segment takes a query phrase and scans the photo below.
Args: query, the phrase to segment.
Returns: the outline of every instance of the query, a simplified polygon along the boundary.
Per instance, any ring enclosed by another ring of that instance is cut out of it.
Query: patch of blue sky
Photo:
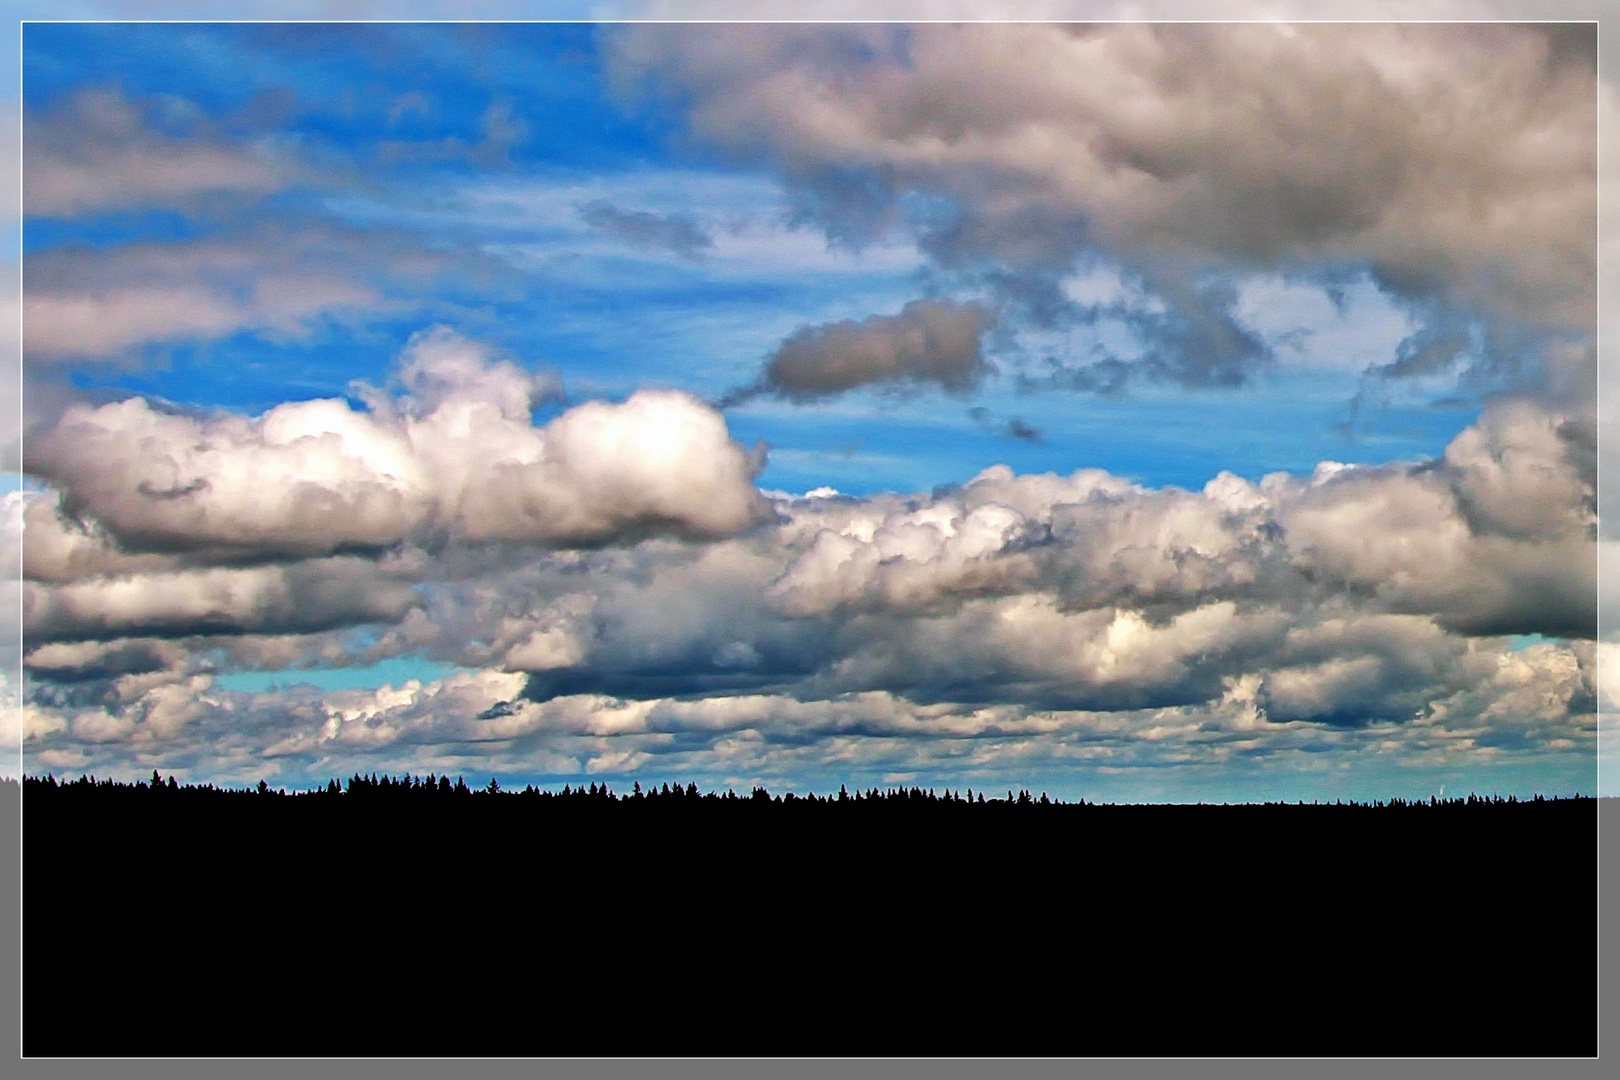
[[[313,335],[304,339],[272,338],[246,330],[219,340],[148,347],[142,366],[86,366],[72,373],[70,382],[92,399],[119,398],[133,394],[186,407],[227,410],[256,416],[286,401],[346,397],[353,379],[380,385],[394,367],[410,333],[422,325],[416,319],[395,327],[370,327],[365,335]]]
[[[91,22],[87,23],[31,23],[23,26],[23,82],[25,103],[31,108],[45,107],[86,87],[119,88],[130,94],[161,93],[182,97],[206,109],[221,111],[238,106],[262,87],[262,59],[231,45],[242,36],[242,26]]]
[[[535,355],[561,371],[572,394],[622,396],[643,385],[674,386],[710,398],[756,381],[764,363],[785,337],[802,327],[844,317],[854,291],[848,283],[804,281],[717,286],[673,291],[631,303],[617,293],[566,294],[554,320],[532,340]],[[858,289],[863,314],[897,310],[911,294],[903,282],[867,283]]]
[[[1364,271],[1336,282],[1313,281],[1308,277],[1289,277],[1273,274],[1252,275],[1237,281],[1234,316],[1266,339],[1281,360],[1297,366],[1360,373],[1373,366],[1393,362],[1400,343],[1419,329],[1421,324],[1408,307],[1381,290]]]
[[[757,376],[758,367],[786,336],[805,326],[875,314],[891,314],[916,294],[905,276],[880,272],[861,279],[805,274],[795,277],[719,280],[647,273],[640,263],[624,260],[620,285],[609,278],[596,280],[530,280],[523,300],[496,308],[501,325],[489,328],[512,347],[526,341],[539,357],[575,377],[627,386],[624,376],[645,373],[661,381],[675,380],[697,393],[718,393]]]
[[[246,330],[216,340],[152,345],[145,350],[148,363],[137,366],[81,366],[71,379],[80,389],[141,394],[196,406],[259,413],[284,400],[344,396],[352,379],[382,385],[389,378],[411,334],[442,321],[473,338],[500,347],[527,367],[560,371],[573,400],[599,396],[621,398],[645,386],[671,386],[711,397],[754,379],[763,360],[782,338],[805,323],[838,316],[852,306],[852,299],[834,283],[701,283],[674,281],[662,291],[623,292],[529,285],[522,296],[452,313],[439,302],[424,303],[403,314],[370,318],[362,328],[340,320],[316,320],[305,334],[269,334]],[[896,309],[909,295],[902,281],[880,290],[867,286],[859,291],[881,310]]]
[[[396,657],[363,667],[323,668],[271,671],[242,671],[226,673],[215,678],[214,685],[223,690],[253,693],[266,693],[300,685],[313,686],[324,691],[380,688],[386,685],[400,687],[412,679],[424,684],[451,676],[461,670],[456,665],[414,657]]]
[[[937,486],[965,481],[989,463],[1017,457],[1017,447],[1002,445],[972,429],[944,423],[930,413],[912,417],[884,416],[880,422],[862,416],[832,416],[807,412],[783,417],[781,422],[755,425],[733,420],[732,434],[747,444],[763,438],[771,447],[766,468],[757,480],[762,488],[798,495],[820,487],[832,487],[845,494],[864,495],[880,492],[926,492]]]
[[[1357,380],[1343,372],[1293,371],[1273,375],[1244,390],[1143,386],[1109,399],[1069,390],[1024,395],[1004,380],[991,380],[975,395],[957,397],[929,389],[905,395],[862,390],[828,402],[798,405],[760,397],[727,412],[732,435],[746,443],[764,438],[773,448],[760,482],[764,487],[798,493],[826,484],[848,494],[921,490],[966,481],[990,464],[1004,464],[1019,472],[1052,472],[1062,475],[1084,468],[1100,468],[1150,487],[1200,488],[1223,469],[1255,482],[1273,471],[1308,474],[1323,460],[1367,465],[1434,458],[1457,432],[1477,416],[1477,407],[1439,410],[1423,404],[1365,406],[1360,411],[1357,429],[1344,429]],[[1039,432],[1038,442],[1011,437],[1006,431],[1014,418]],[[982,419],[968,415],[974,406],[987,410]]]
[[[669,752],[630,772],[605,767],[589,771],[589,781],[608,783],[615,792],[628,792],[637,781],[644,788],[666,782],[697,782],[701,790],[746,789],[759,781],[772,793],[831,794],[843,783],[850,789],[909,787],[981,793],[989,800],[1025,789],[1068,802],[1173,803],[1332,802],[1466,797],[1470,793],[1486,796],[1591,795],[1598,790],[1592,757],[1576,754],[1469,762],[1461,766],[1398,765],[1371,751],[1327,753],[1271,753],[1216,764],[1157,759],[1122,765],[1117,758],[1083,759],[1072,747],[1060,748],[1051,760],[1022,764],[988,755],[986,763],[971,767],[954,758],[931,765],[897,765],[881,756],[865,762],[840,761],[831,769],[797,763],[792,772],[731,776]],[[504,788],[529,784],[554,789],[585,782],[577,761],[555,760],[556,771],[489,769],[483,760],[470,758],[450,766],[466,772],[469,784],[495,776]],[[311,783],[324,783],[325,777],[312,773]]]
[[[820,232],[787,224],[790,207],[780,187],[768,178],[746,174],[674,168],[640,168],[619,172],[548,169],[462,184],[395,184],[380,192],[341,192],[327,198],[323,205],[332,216],[353,226],[395,228],[467,243],[498,256],[519,271],[563,285],[607,285],[624,291],[656,286],[673,276],[710,281],[751,281],[917,271],[922,258],[911,243],[871,246],[858,254],[832,249]],[[590,207],[605,207],[614,212],[682,222],[701,238],[698,245],[684,252],[593,226],[587,216]]]
[[[213,233],[214,225],[171,210],[144,210],[135,212],[97,215],[93,217],[75,219],[39,216],[31,213],[22,230],[22,250],[24,255],[70,245],[93,249],[110,249],[133,243],[170,243],[198,239]]]
[[[1303,765],[1296,754],[1268,755],[1246,764],[1227,761],[1217,766],[1163,764],[1121,769],[1076,767],[1069,762],[1031,771],[1025,787],[1073,800],[1158,803],[1295,801],[1386,800],[1393,797],[1425,801],[1430,797],[1466,797],[1469,793],[1529,798],[1536,794],[1568,796],[1596,794],[1595,763],[1590,755],[1560,754],[1519,760],[1469,761],[1466,765],[1446,767],[1392,763],[1372,752],[1345,754],[1341,747],[1338,753],[1323,752],[1320,766]],[[963,782],[954,774],[949,780],[953,785]]]
[[[38,492],[46,490],[47,486],[36,478],[12,471],[0,471],[0,494],[7,494],[18,491],[31,492]]]

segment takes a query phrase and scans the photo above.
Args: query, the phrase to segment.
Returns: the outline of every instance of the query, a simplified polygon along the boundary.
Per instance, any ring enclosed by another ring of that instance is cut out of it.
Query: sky
[[[803,791],[905,784],[1123,802],[1594,792],[1598,784],[1599,641],[1597,491],[1597,72],[1591,27],[1499,24],[587,24],[28,24],[21,44],[23,405],[8,436],[5,558],[23,567],[19,730],[25,771],[308,787],[357,772],[445,773],[512,786],[676,781]]]

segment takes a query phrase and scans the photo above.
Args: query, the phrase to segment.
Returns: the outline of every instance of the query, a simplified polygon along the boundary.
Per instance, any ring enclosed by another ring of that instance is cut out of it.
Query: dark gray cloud
[[[988,430],[1007,437],[1030,443],[1041,443],[1044,437],[1042,430],[1015,416],[999,422],[988,409],[982,406],[976,406],[968,409],[967,416]]]
[[[597,200],[578,207],[581,218],[592,227],[633,245],[665,250],[687,259],[696,259],[713,246],[713,239],[689,215],[661,215],[646,211],[625,210],[605,200]]]
[[[725,397],[721,405],[730,405],[765,392],[799,402],[823,398],[866,386],[903,387],[933,383],[950,392],[963,392],[973,387],[990,369],[982,353],[983,336],[995,323],[994,313],[981,303],[922,299],[909,302],[894,316],[878,315],[803,328],[788,337],[768,360],[758,383]]]
[[[1013,438],[1029,442],[1040,442],[1043,438],[1042,431],[1017,417],[1013,417],[1007,422],[1006,433]]]

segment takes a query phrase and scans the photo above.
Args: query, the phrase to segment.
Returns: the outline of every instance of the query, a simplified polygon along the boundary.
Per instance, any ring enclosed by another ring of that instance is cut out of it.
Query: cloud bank
[[[1502,400],[1430,462],[1354,467],[1325,462],[1306,478],[1277,473],[1254,483],[1224,472],[1197,491],[1146,488],[1099,470],[1021,476],[1000,465],[932,496],[765,496],[750,483],[757,465],[712,410],[683,394],[644,392],[621,404],[585,403],[536,428],[527,409],[551,385],[472,343],[440,330],[419,336],[402,359],[395,391],[367,390],[368,410],[337,401],[290,403],[257,418],[166,415],[140,399],[70,411],[39,442],[55,491],[9,496],[12,543],[24,542],[30,755],[61,769],[110,760],[134,745],[174,766],[312,775],[335,766],[524,768],[621,776],[676,767],[707,777],[911,774],[946,767],[983,778],[1083,761],[1120,770],[1291,761],[1330,746],[1393,754],[1409,764],[1530,759],[1589,747],[1595,737],[1594,457],[1584,421],[1528,400]],[[215,685],[238,666],[285,671],[414,655],[459,666],[461,675],[375,691],[292,690],[256,696]]]

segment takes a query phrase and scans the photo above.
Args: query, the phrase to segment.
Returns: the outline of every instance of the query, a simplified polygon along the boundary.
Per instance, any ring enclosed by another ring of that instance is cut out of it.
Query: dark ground
[[[1596,803],[1592,799],[1440,806],[1029,806],[894,800],[850,804],[697,799],[363,798],[29,785],[24,789],[24,1053],[33,1056],[1588,1056],[1596,1053]]]

